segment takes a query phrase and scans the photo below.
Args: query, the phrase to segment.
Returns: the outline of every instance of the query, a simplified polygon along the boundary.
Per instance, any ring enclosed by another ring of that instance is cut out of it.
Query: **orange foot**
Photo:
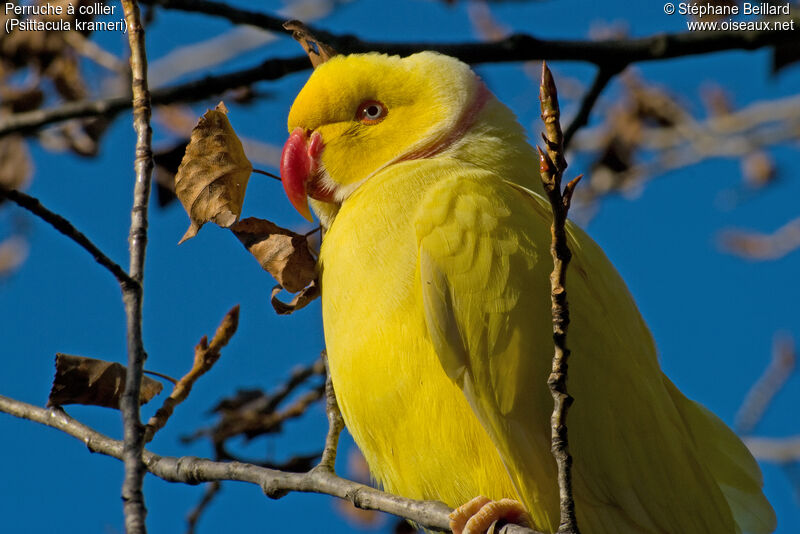
[[[492,501],[482,495],[473,499],[456,509],[449,515],[450,521],[450,528],[454,534],[484,534],[496,521],[500,520],[528,527],[532,524],[531,517],[520,502],[510,499],[502,499],[498,501]]]

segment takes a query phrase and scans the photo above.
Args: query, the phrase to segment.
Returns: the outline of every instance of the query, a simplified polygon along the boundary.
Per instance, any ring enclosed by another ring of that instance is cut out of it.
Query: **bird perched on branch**
[[[518,520],[546,533],[558,529],[559,505],[556,465],[550,451],[550,417],[553,405],[547,384],[553,350],[550,299],[550,205],[539,195],[538,158],[512,112],[496,99],[467,65],[447,56],[426,52],[404,58],[375,54],[335,56],[315,70],[293,104],[287,121],[291,134],[283,153],[281,175],[290,201],[309,218],[308,199],[327,228],[320,254],[323,320],[331,376],[341,411],[376,480],[388,491],[414,499],[436,499],[455,507],[468,503],[453,520],[454,531],[483,531],[494,518]],[[760,469],[741,441],[719,418],[683,395],[661,371],[652,337],[622,279],[599,247],[577,226],[567,223],[568,242],[573,254],[568,283],[571,316],[569,390],[575,401],[568,420],[577,520],[583,534],[671,533],[768,533],[775,529],[775,514],[763,495]]]

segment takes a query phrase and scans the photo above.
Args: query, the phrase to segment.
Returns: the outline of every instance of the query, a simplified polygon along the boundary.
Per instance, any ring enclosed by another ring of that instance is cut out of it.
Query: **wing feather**
[[[532,514],[538,528],[556,530],[558,507],[554,462],[551,458],[549,420],[552,404],[546,385],[552,352],[549,281],[552,264],[549,255],[549,208],[541,197],[484,171],[473,170],[442,180],[424,199],[414,219],[419,248],[419,273],[426,323],[435,349],[448,376],[458,384],[501,455],[520,498]],[[576,401],[569,418],[570,444],[575,460],[575,492],[578,516],[590,533],[657,532],[729,533],[738,531],[725,495],[715,477],[704,461],[685,419],[690,406],[676,402],[659,367],[651,336],[622,280],[598,246],[576,226],[567,228],[573,255],[568,284],[572,322],[569,344],[573,352],[568,386]],[[707,432],[718,434],[723,430],[711,426]],[[751,516],[747,524],[759,525]]]

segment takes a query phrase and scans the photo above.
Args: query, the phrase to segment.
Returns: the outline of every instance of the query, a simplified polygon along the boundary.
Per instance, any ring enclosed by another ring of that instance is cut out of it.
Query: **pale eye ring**
[[[374,100],[368,100],[361,103],[358,107],[356,115],[357,120],[367,125],[376,124],[384,119],[388,112],[386,106],[381,102]]]

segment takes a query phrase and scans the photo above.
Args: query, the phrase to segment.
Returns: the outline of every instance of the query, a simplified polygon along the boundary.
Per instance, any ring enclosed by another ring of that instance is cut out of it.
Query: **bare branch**
[[[147,239],[147,215],[153,162],[151,144],[152,131],[150,126],[151,106],[147,80],[147,66],[144,31],[141,25],[139,9],[135,0],[122,0],[131,55],[133,124],[136,131],[135,167],[135,178],[129,237],[130,261],[129,274],[139,284],[127,288],[123,293],[126,314],[128,359],[125,389],[120,405],[123,421],[125,478],[123,482],[122,491],[126,534],[146,534],[146,510],[142,488],[146,468],[142,456],[144,448],[144,428],[140,420],[139,399],[144,363],[146,359],[142,336],[142,311],[144,267]]]
[[[600,95],[605,88],[615,75],[619,73],[621,69],[615,67],[604,67],[599,68],[592,85],[582,99],[579,109],[572,121],[564,132],[563,137],[564,151],[568,148],[571,141],[574,135],[579,129],[587,124],[592,110]]]
[[[75,242],[91,254],[95,261],[111,272],[118,281],[124,291],[128,287],[134,287],[140,284],[132,278],[115,262],[109,258],[81,232],[74,227],[68,220],[44,207],[39,200],[19,191],[7,189],[0,185],[0,197],[8,199],[47,222],[57,230]]]
[[[186,519],[187,523],[187,527],[186,534],[194,534],[197,523],[202,515],[221,490],[221,481],[215,481],[208,484],[202,498],[195,507],[191,510]]]
[[[800,461],[800,436],[792,436],[794,437],[780,438],[748,437],[743,438],[745,443],[755,457],[760,460],[786,464]]]
[[[330,374],[326,372],[325,394],[326,402],[326,411],[329,427],[326,437],[324,450],[318,468],[327,470],[332,473],[335,472],[335,464],[339,439],[341,432],[345,426],[343,418],[339,408]],[[327,372],[327,354],[325,354],[326,370]]]
[[[486,43],[465,43],[451,44],[416,42],[408,43],[392,43],[365,41],[350,35],[337,35],[312,27],[308,28],[316,36],[342,53],[350,53],[376,51],[390,54],[407,55],[423,50],[433,50],[457,57],[468,63],[523,61],[547,59],[590,62],[600,66],[617,65],[621,68],[633,62],[657,60],[738,49],[752,50],[771,45],[793,42],[795,38],[792,32],[774,32],[770,30],[752,31],[700,31],[658,35],[646,38],[630,39],[612,39],[601,41],[545,40],[522,34],[513,34],[504,39]],[[223,17],[233,22],[253,25],[272,31],[279,31],[276,27],[277,19],[259,12],[233,8],[223,3],[210,1],[170,0],[149,0],[143,3],[152,3],[164,8],[189,11]]]
[[[570,321],[565,284],[567,267],[572,255],[568,247],[565,226],[572,194],[581,176],[569,182],[562,193],[561,183],[562,175],[567,166],[564,156],[564,141],[560,125],[560,112],[556,88],[550,69],[543,62],[540,92],[541,116],[545,126],[543,137],[546,147],[546,153],[539,149],[541,179],[552,208],[553,220],[551,227],[551,251],[554,267],[550,277],[554,350],[551,373],[548,378],[548,383],[554,402],[554,409],[551,418],[551,450],[557,464],[560,501],[560,521],[558,533],[579,534],[575,512],[571,474],[572,458],[569,452],[566,420],[568,410],[573,401],[566,388],[569,352],[566,343],[567,330]]]
[[[766,234],[737,230],[727,230],[720,235],[720,245],[727,252],[751,260],[774,260],[779,259],[800,248],[800,216],[790,221],[779,228],[772,234]]]
[[[197,101],[219,95],[228,90],[261,81],[275,80],[294,72],[308,69],[308,58],[304,55],[285,59],[279,58],[269,59],[254,67],[220,75],[205,77],[188,83],[153,90],[151,99],[152,105],[161,105]],[[50,124],[71,119],[101,116],[112,117],[121,112],[131,108],[132,102],[130,96],[116,96],[102,99],[66,103],[58,107],[14,114],[0,119],[0,137],[15,132],[23,133],[29,135]]]
[[[792,375],[796,364],[796,354],[794,340],[791,336],[777,334],[773,342],[771,361],[761,376],[753,385],[741,405],[735,419],[735,429],[740,434],[747,434],[753,431],[758,423],[762,418],[773,399]]]
[[[349,35],[339,36],[311,27],[315,35],[342,53],[353,53],[373,51],[402,55],[407,55],[424,50],[431,50],[457,57],[470,64],[532,61],[541,59],[588,62],[611,71],[620,70],[632,63],[699,55],[730,50],[751,50],[793,42],[794,32],[769,31],[687,32],[634,39],[612,39],[597,41],[539,39],[530,35],[518,34],[491,43],[391,43],[364,41]],[[290,73],[308,69],[307,57],[296,57],[285,59],[270,59],[256,67],[218,76],[211,76],[192,82],[153,92],[153,104],[161,104],[201,100],[233,88],[259,81],[278,79]],[[29,134],[48,124],[69,119],[103,115],[109,117],[131,106],[130,101],[122,96],[109,99],[71,103],[55,108],[12,115],[0,122],[0,136],[13,132]],[[238,9],[216,2],[152,0],[162,7],[205,13],[275,31],[278,19],[259,12]]]
[[[171,394],[165,399],[163,404],[150,419],[145,428],[145,443],[149,443],[157,431],[163,428],[177,405],[184,401],[188,396],[196,380],[211,369],[221,355],[220,351],[230,340],[238,328],[239,308],[237,304],[225,315],[210,344],[204,336],[195,348],[194,359],[192,369],[176,383]]]
[[[257,485],[270,497],[277,498],[291,491],[326,494],[350,501],[358,508],[381,511],[411,520],[424,528],[440,531],[448,530],[450,508],[438,501],[417,501],[392,495],[358,483],[343,479],[328,471],[318,469],[305,473],[289,473],[238,462],[220,462],[192,457],[176,457],[160,456],[144,449],[142,456],[147,470],[164,480],[191,484],[228,480],[245,482]],[[69,416],[65,411],[57,409],[48,410],[0,395],[0,411],[58,429],[84,442],[89,450],[119,459],[123,458],[124,443],[99,433]],[[506,534],[537,534],[532,530],[514,525],[507,525]]]
[[[141,4],[156,6],[164,8],[205,14],[224,18],[235,24],[245,24],[280,33],[284,32],[283,24],[284,19],[259,12],[239,9],[222,2],[217,2],[202,0],[142,0]]]

